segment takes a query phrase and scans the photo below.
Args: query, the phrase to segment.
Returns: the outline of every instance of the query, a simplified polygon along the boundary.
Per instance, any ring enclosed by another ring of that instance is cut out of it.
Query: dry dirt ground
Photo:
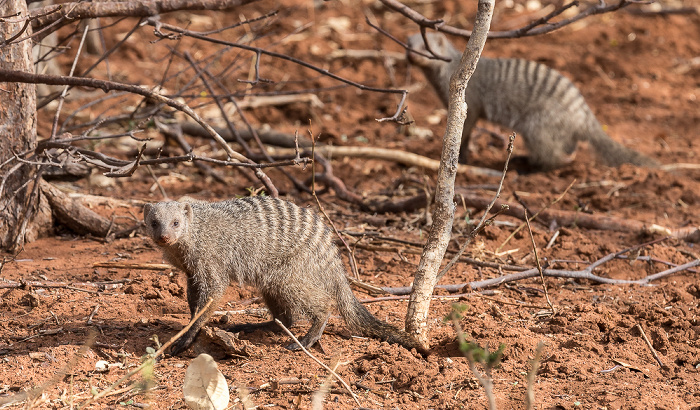
[[[651,286],[596,284],[586,280],[547,278],[546,284],[557,315],[542,315],[546,304],[539,278],[494,287],[489,297],[469,293],[458,301],[469,307],[460,323],[469,339],[492,349],[505,343],[502,365],[493,372],[495,397],[500,408],[523,408],[527,373],[538,342],[545,345],[533,388],[537,408],[586,409],[700,409],[700,287],[697,270],[685,270],[654,282]],[[0,399],[42,385],[58,375],[32,405],[42,408],[67,408],[114,383],[139,364],[147,349],[171,337],[189,321],[183,274],[176,271],[94,268],[95,262],[161,263],[161,254],[142,233],[108,242],[75,234],[59,225],[52,236],[28,244],[16,258],[6,253],[0,276],[2,287],[9,281],[65,282],[72,286],[5,288],[0,291]],[[401,48],[366,25],[365,14],[401,40],[417,30],[413,23],[373,1],[258,2],[227,13],[175,13],[162,20],[203,32],[279,9],[278,17],[253,26],[264,37],[255,44],[307,61],[351,80],[376,87],[409,87],[408,106],[418,132],[374,119],[392,114],[398,97],[345,87],[317,91],[322,105],[302,102],[246,110],[251,122],[287,132],[308,130],[309,119],[324,144],[395,148],[439,159],[446,112],[420,72],[399,59],[328,59],[333,50],[384,50],[401,53]],[[666,163],[700,163],[700,16],[696,13],[635,13],[630,9],[592,17],[545,36],[487,42],[484,55],[528,58],[549,65],[573,80],[613,139]],[[436,298],[431,305],[429,338],[434,353],[426,359],[395,345],[351,336],[338,316],[332,317],[315,354],[326,363],[339,359],[338,373],[351,384],[364,408],[438,409],[483,408],[487,400],[456,345],[454,328],[443,320],[456,299]],[[674,228],[700,226],[700,171],[689,169],[667,171],[626,166],[617,169],[600,166],[584,147],[571,165],[549,173],[508,173],[502,199],[516,203],[516,195],[534,211],[548,205],[574,181],[574,186],[553,209],[616,217]],[[231,63],[223,82],[233,90],[258,92],[336,86],[340,84],[285,60],[263,57],[260,74],[274,82],[253,87],[239,81],[250,77],[251,55],[192,39],[158,41],[148,25],[136,33],[91,75],[150,86],[161,81],[172,46],[201,61],[215,54],[225,59],[211,67],[215,73]],[[285,351],[287,336],[258,332],[239,336],[252,344],[252,357],[215,357],[232,390],[233,409],[241,406],[235,386],[248,387],[250,401],[260,408],[308,408],[327,373],[302,353]],[[386,253],[357,247],[355,252],[361,280],[377,286],[409,286],[419,259],[410,246],[379,240],[388,237],[422,243],[426,235],[424,211],[372,215],[339,199],[330,190],[319,198],[338,229],[367,234],[350,242],[394,248]],[[664,236],[567,226],[540,219],[532,225],[540,257],[547,258],[552,268],[580,269],[605,255]],[[434,188],[435,172],[378,160],[337,158],[332,161],[334,173],[354,192],[367,197],[408,195]],[[148,171],[141,167],[133,177],[107,181],[98,177],[58,185],[72,193],[109,196],[119,201],[80,200],[124,227],[139,222],[142,202],[164,199]],[[218,168],[228,183],[219,183],[187,163],[152,168],[168,196],[176,198],[185,193],[208,201],[244,195],[261,186],[232,169]],[[163,357],[153,370],[153,387],[145,393],[117,392],[91,407],[184,408],[182,385],[186,367],[201,347],[196,346],[180,357]],[[697,244],[670,238],[640,248],[638,261],[614,260],[596,269],[598,275],[619,279],[636,279],[698,258]],[[467,249],[468,256],[484,261],[534,266],[529,237],[521,232],[504,244],[521,220],[501,216]],[[227,321],[248,322],[266,320],[253,290],[231,287],[210,326]],[[502,137],[510,131],[482,122],[471,148],[475,165],[499,170],[505,157]],[[469,29],[477,2],[410,2],[423,14]],[[518,1],[498,1],[492,29],[516,29],[542,14]],[[442,280],[442,284],[456,284],[505,274],[494,269],[459,262]],[[379,318],[403,327],[406,300],[389,300],[366,305]],[[305,206],[316,206],[310,195],[296,191],[279,170],[267,171],[283,197]],[[115,100],[80,111],[71,123],[87,122],[98,115],[131,109],[132,100]],[[479,177],[459,174],[457,184],[490,199],[497,178]],[[114,45],[136,24],[133,20],[102,19],[107,47]],[[176,56],[165,86],[171,92],[183,86],[193,75],[187,62]],[[482,213],[458,204],[453,246],[464,239],[470,225]],[[202,83],[195,83],[185,96],[190,105],[216,116]],[[87,146],[126,158],[138,143],[122,140],[92,143]],[[357,404],[335,384],[323,404],[328,409],[357,408]],[[97,329],[96,343],[65,370],[61,370],[85,342],[91,329]],[[47,137],[54,111],[41,111],[39,137]],[[206,155],[221,152],[214,144],[193,138],[189,141]],[[245,26],[212,36],[236,41],[250,30]],[[98,360],[122,364],[102,373],[94,370]],[[664,367],[658,365],[637,326],[644,330]],[[155,139],[149,145],[160,146],[164,138],[151,127],[145,135]],[[69,68],[78,42],[74,40],[71,53],[61,57],[62,67]],[[62,118],[90,100],[69,101]],[[114,134],[125,127],[147,124],[125,123],[101,128]],[[117,280],[114,286],[99,289],[85,284]],[[310,169],[289,169],[302,180],[310,176]],[[78,65],[86,68],[97,57],[83,56]],[[516,143],[516,155],[527,153],[522,143]],[[357,288],[358,298],[373,298]],[[306,322],[291,330],[302,333]]]

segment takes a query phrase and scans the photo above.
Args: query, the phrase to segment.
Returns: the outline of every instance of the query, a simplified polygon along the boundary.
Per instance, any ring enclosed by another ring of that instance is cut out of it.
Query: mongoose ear
[[[184,206],[184,211],[185,217],[189,224],[190,223],[191,223],[193,219],[193,212],[192,207],[190,203],[185,203]]]
[[[153,208],[153,205],[151,204],[145,204],[143,208],[143,212],[144,220],[146,219],[148,215],[152,212]]]

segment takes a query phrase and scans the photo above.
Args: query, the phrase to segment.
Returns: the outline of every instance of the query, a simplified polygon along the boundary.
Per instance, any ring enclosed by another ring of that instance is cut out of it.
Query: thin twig
[[[149,174],[158,188],[164,200],[168,200],[169,198],[164,188],[160,183],[158,179],[158,178],[153,171],[151,166],[146,164],[146,168]]]
[[[275,318],[275,322],[284,330],[301,349],[307,355],[321,366],[332,374],[346,389],[350,394],[359,407],[361,405],[357,396],[350,388],[350,386],[334,371],[310,353],[299,341],[287,328],[279,319]]]
[[[542,285],[547,302],[551,311],[551,315],[553,316],[556,314],[556,310],[551,301],[548,292],[545,280],[543,271],[538,254],[537,248],[532,231],[527,213],[525,210],[525,219],[530,237],[535,259],[537,269],[540,275]]]
[[[663,369],[665,366],[661,361],[656,351],[653,347],[645,332],[640,323],[636,325],[640,332],[643,338],[651,352],[651,353],[654,358]]]
[[[88,317],[86,323],[88,325],[92,325],[92,320],[95,314],[96,314],[100,307],[100,304],[96,304],[92,311]]]
[[[530,368],[527,375],[527,381],[525,401],[525,406],[526,410],[532,410],[535,406],[535,398],[534,389],[536,382],[535,380],[540,362],[542,353],[544,346],[544,341],[539,341],[537,347],[534,354],[533,359],[529,361],[530,363]]]
[[[311,130],[309,130],[310,137],[312,142],[312,158],[314,159],[312,163],[312,178],[311,193],[315,200],[320,211],[328,222],[336,235],[340,240],[348,251],[350,267],[354,278],[359,281],[359,273],[353,251],[340,233],[336,228],[335,225],[329,216],[328,216],[317,195],[315,187],[316,177],[315,167],[317,162],[316,159],[315,149],[316,147],[315,143],[316,141]],[[324,166],[324,170],[326,173],[330,173],[330,164],[326,163]]]
[[[61,110],[69,87],[65,85],[59,99],[58,107],[56,111],[53,123],[52,128],[51,134],[49,139],[55,139],[58,127],[58,122],[60,115]],[[89,26],[85,26],[83,34],[79,44],[79,46],[70,71],[68,76],[71,77],[74,75],[75,69],[85,41],[89,28]]]
[[[94,343],[97,333],[94,329],[90,329],[85,342],[63,367],[52,377],[40,386],[28,391],[21,392],[8,397],[0,397],[0,408],[2,408],[13,403],[25,400],[33,400],[38,397],[44,392],[62,380],[73,368],[77,363],[85,354],[89,348],[91,348]],[[26,408],[33,408],[29,404]]]
[[[213,301],[211,297],[203,308],[199,310],[187,325],[154,353],[140,365],[112,384],[80,405],[81,409],[86,407],[90,404],[103,397],[108,395],[115,388],[138,373],[147,366],[154,366],[157,358],[163,354],[167,348],[168,348],[191,328],[197,319],[204,314]],[[139,382],[136,382],[131,385],[134,386]]]
[[[548,209],[555,204],[561,200],[572,187],[576,181],[575,178],[564,191],[556,198],[547,205],[536,212],[533,215],[529,220],[530,221],[534,220],[539,214]],[[525,227],[525,221],[520,226],[513,231],[495,251],[497,253],[501,251],[501,250],[519,231]]]
[[[512,155],[516,134],[512,132],[507,149],[507,155],[496,193],[492,200],[486,208],[480,220],[476,226],[471,232],[464,243],[459,250],[437,276],[437,280],[438,282],[459,259],[473,239],[487,226],[487,219],[490,211],[500,196],[500,195],[508,169],[508,165]],[[503,208],[497,212],[504,212],[508,207]]]

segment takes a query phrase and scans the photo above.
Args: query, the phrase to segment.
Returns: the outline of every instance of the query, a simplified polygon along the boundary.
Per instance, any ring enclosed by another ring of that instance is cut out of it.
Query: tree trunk
[[[455,210],[454,197],[454,185],[463,126],[467,116],[467,107],[465,99],[467,84],[476,67],[477,62],[485,43],[493,12],[495,0],[479,0],[475,26],[457,70],[452,75],[450,82],[450,92],[448,110],[447,125],[444,138],[435,199],[436,207],[433,216],[433,221],[414,280],[413,288],[408,305],[406,320],[406,331],[416,336],[427,347],[428,315],[431,298],[437,279],[438,272],[450,239]]]
[[[46,217],[45,213],[30,211],[40,201],[30,201],[36,185],[28,181],[36,174],[36,166],[24,164],[12,159],[15,153],[20,153],[33,148],[36,143],[36,109],[35,86],[32,84],[5,82],[0,77],[0,153],[0,249],[21,248],[26,239],[32,240],[38,233],[32,222],[37,214]],[[6,41],[19,34],[20,39],[31,33],[31,28],[21,33],[27,13],[26,0],[7,0],[0,2],[0,16],[18,16],[7,18],[0,26],[0,35]],[[33,72],[32,49],[32,41],[28,39],[23,41],[0,45],[0,68]]]

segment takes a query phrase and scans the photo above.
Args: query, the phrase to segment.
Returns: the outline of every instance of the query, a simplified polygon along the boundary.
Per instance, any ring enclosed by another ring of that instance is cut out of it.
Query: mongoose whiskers
[[[522,135],[529,151],[529,162],[535,169],[550,170],[568,162],[579,141],[588,141],[599,159],[609,166],[618,166],[624,163],[647,166],[656,166],[657,162],[612,140],[605,132],[579,91],[573,83],[557,71],[532,61],[517,59],[494,59],[481,57],[467,87],[466,94],[468,112],[463,131],[460,153],[460,162],[467,163],[470,135],[478,119],[482,118],[510,128]],[[448,105],[450,77],[458,66],[462,54],[441,33],[427,33],[427,39],[433,52],[443,57],[451,58],[450,62],[425,57],[407,50],[407,58],[411,63],[420,67],[444,104]],[[419,33],[409,37],[408,44],[410,48],[428,54],[423,39]]]
[[[203,201],[165,202],[144,205],[144,218],[146,230],[171,264],[185,272],[187,279],[187,298],[191,315],[195,315],[212,297],[214,301],[210,307],[172,347],[171,354],[176,355],[190,346],[219,303],[227,287],[233,282],[257,288],[273,317],[289,328],[297,318],[307,317],[311,322],[310,330],[298,341],[305,347],[309,347],[320,339],[333,307],[337,308],[349,328],[365,336],[400,344],[408,349],[414,348],[422,354],[429,353],[416,339],[407,333],[377,319],[354,297],[345,275],[345,269],[331,231],[313,211],[299,207],[287,201],[266,197],[250,197],[211,203]],[[280,331],[275,321],[235,326],[230,331],[250,331],[260,327]],[[293,343],[287,347],[295,351],[300,347]]]

